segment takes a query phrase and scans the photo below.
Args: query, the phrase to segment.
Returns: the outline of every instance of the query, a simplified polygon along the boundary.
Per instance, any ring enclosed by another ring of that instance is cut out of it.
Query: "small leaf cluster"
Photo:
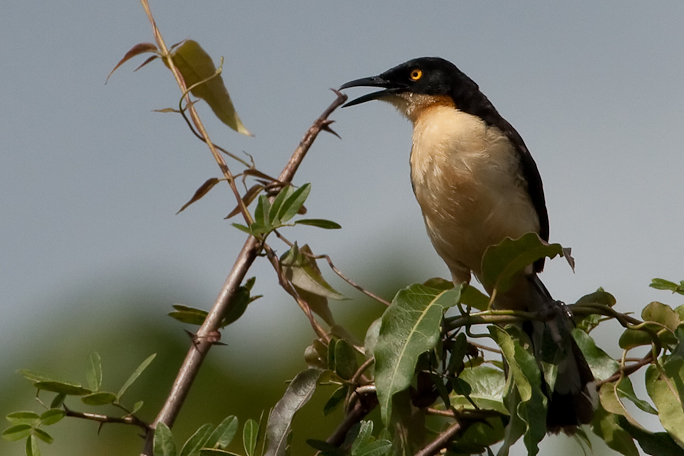
[[[154,432],[154,442],[153,446],[154,456],[240,456],[235,453],[226,450],[233,440],[239,428],[239,419],[234,416],[228,416],[215,428],[209,423],[200,426],[187,440],[182,446],[180,452],[178,452],[171,429],[162,422],[158,423]],[[244,422],[242,435],[244,451],[246,456],[255,456],[259,439],[260,424],[252,418]]]
[[[236,223],[233,226],[251,235],[264,239],[273,231],[284,226],[305,225],[314,226],[326,229],[337,229],[341,228],[339,224],[328,220],[320,219],[301,219],[289,224],[287,223],[302,210],[304,204],[310,192],[311,188],[311,184],[305,184],[295,190],[290,184],[281,190],[272,202],[267,195],[260,195],[253,216],[254,220],[249,227]]]
[[[65,417],[92,418],[99,422],[101,426],[107,423],[127,423],[146,429],[147,425],[136,417],[136,413],[144,406],[144,401],[137,401],[132,408],[127,408],[121,401],[123,396],[157,355],[151,355],[138,366],[116,393],[101,389],[103,379],[101,358],[97,352],[89,355],[86,366],[86,385],[58,380],[51,375],[29,370],[20,370],[19,373],[32,382],[38,393],[37,398],[39,402],[46,410],[40,414],[30,411],[19,411],[8,414],[6,418],[13,425],[2,431],[2,438],[13,441],[26,439],[26,456],[35,456],[40,455],[37,438],[49,444],[53,442],[53,437],[40,427],[57,423]],[[82,404],[92,406],[111,405],[123,411],[123,415],[112,416],[102,415],[88,415],[72,410],[66,406],[65,402],[69,396],[79,397]],[[56,393],[49,405],[43,402],[39,396],[42,391]]]

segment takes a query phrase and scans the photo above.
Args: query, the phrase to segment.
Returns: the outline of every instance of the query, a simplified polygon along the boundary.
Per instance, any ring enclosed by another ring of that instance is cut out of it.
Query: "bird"
[[[446,264],[456,285],[469,283],[473,274],[482,283],[482,258],[488,247],[498,244],[506,238],[516,239],[532,231],[547,243],[549,239],[549,219],[539,170],[521,136],[509,122],[503,118],[475,82],[450,62],[438,57],[422,57],[407,61],[375,76],[353,80],[342,85],[340,90],[358,87],[382,88],[347,102],[345,108],[374,100],[389,102],[413,124],[410,158],[410,174],[413,191],[421,209],[428,236],[435,250]],[[548,403],[546,420],[547,432],[573,434],[578,426],[591,421],[596,404],[596,389],[591,369],[571,334],[573,324],[566,307],[553,298],[538,276],[545,266],[543,257],[530,265],[515,278],[513,285],[507,292],[495,294],[493,308],[552,313],[547,321],[529,321],[521,325],[530,337],[534,354],[540,364],[549,355],[541,349],[550,340],[555,343],[554,361],[558,369],[552,385],[543,380],[542,387]]]

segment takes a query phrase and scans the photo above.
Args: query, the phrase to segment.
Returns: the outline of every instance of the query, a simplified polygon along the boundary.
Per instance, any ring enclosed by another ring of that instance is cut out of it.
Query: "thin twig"
[[[428,456],[436,454],[442,449],[446,447],[449,442],[462,428],[460,422],[454,422],[451,426],[441,433],[439,434],[437,438],[416,453],[415,456]]]
[[[243,246],[218,296],[212,309],[197,333],[197,343],[192,345],[179,371],[170,393],[163,407],[151,427],[155,427],[157,423],[162,422],[171,427],[178,415],[203,361],[212,345],[208,336],[217,331],[223,318],[230,310],[232,303],[232,299],[258,254],[261,246],[260,241],[250,235]],[[297,169],[319,133],[327,127],[326,118],[347,100],[347,96],[337,92],[337,97],[307,131],[285,167],[278,178],[279,182],[290,183]],[[148,432],[143,456],[152,456],[153,432]],[[145,0],[141,0],[145,6]]]
[[[102,424],[112,423],[132,425],[142,428],[147,433],[150,429],[149,425],[133,415],[121,417],[117,417],[92,413],[74,411],[65,407],[65,416],[73,417],[98,422]]]
[[[387,306],[389,306],[391,303],[369,291],[357,284],[349,278],[344,275],[340,270],[336,268],[332,262],[331,258],[326,254],[316,255],[312,255],[305,252],[301,252],[305,255],[313,259],[326,259],[331,269],[342,279],[350,285],[371,298]],[[280,239],[291,247],[294,245],[292,243],[280,233],[275,229],[275,233],[278,237]]]

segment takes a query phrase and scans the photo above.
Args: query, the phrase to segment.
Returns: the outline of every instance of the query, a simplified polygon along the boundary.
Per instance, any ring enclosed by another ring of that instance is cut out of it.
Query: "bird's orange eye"
[[[411,71],[410,76],[409,76],[412,81],[416,81],[420,79],[423,75],[423,74],[422,70],[416,68]]]

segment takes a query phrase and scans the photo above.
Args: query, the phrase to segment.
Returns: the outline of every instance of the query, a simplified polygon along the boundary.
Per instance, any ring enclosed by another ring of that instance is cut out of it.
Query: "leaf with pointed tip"
[[[212,448],[225,449],[232,441],[239,427],[239,420],[234,416],[227,416],[217,427],[210,436],[205,445]]]
[[[352,455],[356,455],[361,447],[370,443],[374,440],[372,434],[373,429],[374,425],[372,421],[364,420],[359,423],[359,428],[358,433],[352,444],[351,449]]]
[[[6,419],[13,425],[26,424],[36,427],[40,422],[40,415],[34,412],[30,411],[16,411],[18,412],[13,412],[6,415]]]
[[[26,456],[39,456],[41,455],[40,450],[38,446],[37,436],[35,435],[30,435],[27,440],[26,445],[25,452],[26,450]]]
[[[32,430],[32,426],[28,424],[18,424],[5,429],[2,433],[2,437],[6,440],[11,441],[15,441],[23,439],[30,435]]]
[[[98,392],[90,394],[81,397],[82,402],[87,405],[94,405],[94,406],[110,404],[116,401],[117,397],[114,393],[108,392]]]
[[[650,365],[646,372],[645,379],[646,389],[648,394],[652,399],[658,410],[658,416],[664,429],[674,438],[678,445],[684,448],[684,412],[682,404],[682,400],[677,391],[670,388],[667,381],[662,377],[658,369],[655,365]]]
[[[159,422],[156,426],[154,433],[153,448],[154,456],[176,456],[177,452],[172,433],[169,427],[163,422]]]
[[[258,442],[259,428],[259,424],[253,419],[248,419],[245,423],[243,427],[243,445],[247,456],[252,456],[255,454],[256,448]]]
[[[335,222],[329,220],[321,219],[302,219],[295,221],[294,225],[303,225],[312,226],[325,229],[341,229],[341,225],[340,225]]]
[[[667,280],[658,278],[654,278],[649,286],[655,289],[671,291],[673,293],[684,294],[684,281],[680,281],[680,285],[675,283]]]
[[[181,322],[196,325],[202,325],[204,322],[208,313],[204,310],[191,307],[179,304],[174,304],[173,307],[176,311],[169,312],[169,316]]]
[[[597,346],[592,337],[583,331],[578,329],[573,329],[572,334],[583,354],[593,374],[597,381],[603,380],[613,375],[618,370],[619,366],[618,362],[608,355],[607,353]]]
[[[172,52],[171,57],[174,64],[180,72],[188,88],[193,86],[191,93],[207,102],[216,116],[225,124],[235,131],[248,136],[253,136],[243,125],[235,109],[220,72],[216,68],[211,58],[200,46],[195,40],[186,40]]]
[[[21,369],[16,372],[24,376],[28,380],[32,382],[49,381],[59,381],[53,377],[49,374],[44,373],[36,371],[25,369]]]
[[[121,388],[117,394],[117,400],[120,401],[122,397],[127,390],[137,379],[148,366],[152,362],[156,356],[155,353],[144,360],[136,369],[127,380]]]
[[[670,435],[664,432],[652,433],[639,427],[631,425],[628,420],[622,417],[617,417],[618,424],[628,432],[639,444],[645,453],[655,456],[680,456],[684,454],[684,450],[680,447]]]
[[[34,386],[39,389],[68,395],[81,396],[92,393],[92,391],[78,384],[56,381],[42,381],[38,382],[34,382]]]
[[[311,255],[311,251],[307,244],[300,248],[295,244],[292,248],[283,254],[280,259],[281,268],[286,279],[296,286],[317,295],[336,300],[345,300],[349,299],[335,290],[326,282],[314,260],[305,254]]]
[[[143,406],[144,405],[144,401],[138,401],[134,404],[133,408],[128,415],[129,416],[131,416],[138,412]]]
[[[191,437],[186,441],[181,450],[180,456],[199,456],[200,449],[202,448],[209,438],[211,434],[212,430],[212,425],[207,423],[199,427]]]
[[[306,183],[299,188],[288,195],[279,210],[278,217],[281,222],[286,222],[297,214],[309,195],[311,188],[311,183]]]
[[[139,43],[132,47],[116,65],[111,71],[107,77],[106,83],[109,78],[113,73],[118,68],[127,61],[134,57],[143,53],[154,52],[158,52],[158,49],[156,45],[152,43]],[[141,67],[148,62],[146,61]]]
[[[49,444],[53,443],[54,439],[51,435],[40,429],[37,428],[33,429],[33,435],[34,435],[45,442]]]
[[[387,440],[375,440],[359,448],[356,452],[352,453],[355,456],[386,456],[391,454],[392,442]]]
[[[291,184],[283,187],[277,195],[273,200],[269,211],[268,218],[269,222],[273,225],[276,226],[281,224],[280,214],[280,210],[286,200],[294,193],[294,189]]]
[[[144,62],[134,69],[134,73],[135,72],[142,68],[151,62],[159,58],[159,55],[154,55],[152,56],[147,58]]]
[[[50,405],[50,408],[58,408],[62,406],[66,397],[66,395],[61,393],[55,396]]]
[[[270,413],[266,430],[266,436],[268,444],[266,451],[265,456],[283,456],[286,454],[287,442],[287,437],[290,432],[292,420],[296,412],[310,400],[316,388],[318,380],[323,371],[320,369],[309,369],[298,374],[288,386],[283,396],[278,402]],[[253,452],[246,451],[250,456]]]
[[[341,386],[335,390],[324,406],[323,411],[323,415],[326,416],[333,412],[340,405],[347,395],[349,387],[345,386]]]
[[[559,244],[549,244],[542,241],[536,233],[530,232],[515,240],[507,238],[497,245],[488,247],[482,259],[482,281],[486,289],[496,289],[500,292],[504,292],[511,288],[516,275],[537,260],[546,257],[551,258],[564,255],[563,247]]]
[[[435,347],[439,340],[443,311],[457,303],[460,297],[461,286],[450,290],[439,290],[426,287],[417,283],[398,292],[392,303],[383,314],[380,330],[374,352],[376,385],[383,423],[388,426],[391,415],[392,398],[396,393],[406,390],[411,383],[419,356],[423,353]]]
[[[482,365],[471,368],[465,368],[458,378],[468,383],[471,389],[468,398],[454,393],[450,397],[450,403],[457,408],[474,409],[473,402],[478,409],[489,410],[494,410],[506,415],[508,411],[503,401],[503,397],[505,392],[505,376],[502,370],[486,365]]]
[[[213,177],[204,182],[196,191],[190,200],[182,206],[180,210],[175,214],[177,215],[189,206],[203,197],[217,184],[224,179],[220,179]]]
[[[595,410],[594,417],[591,424],[592,430],[596,435],[603,439],[610,448],[626,456],[639,456],[639,452],[635,445],[631,434],[621,427],[618,421],[620,416],[609,413],[600,406]]]
[[[519,394],[520,400],[516,407],[515,413],[525,424],[526,428],[523,439],[529,455],[535,456],[539,452],[538,444],[546,434],[546,398],[541,389],[541,373],[537,362],[533,355],[522,347],[526,336],[519,328],[512,326],[502,329],[496,326],[488,326],[489,331],[492,337],[500,347],[509,368],[509,374]]]
[[[232,226],[250,235],[252,235],[252,232],[250,228],[244,225],[236,223],[233,223]]]
[[[102,371],[101,360],[100,355],[96,352],[92,352],[88,357],[86,368],[86,378],[89,389],[93,391],[99,391],[102,381]]]

